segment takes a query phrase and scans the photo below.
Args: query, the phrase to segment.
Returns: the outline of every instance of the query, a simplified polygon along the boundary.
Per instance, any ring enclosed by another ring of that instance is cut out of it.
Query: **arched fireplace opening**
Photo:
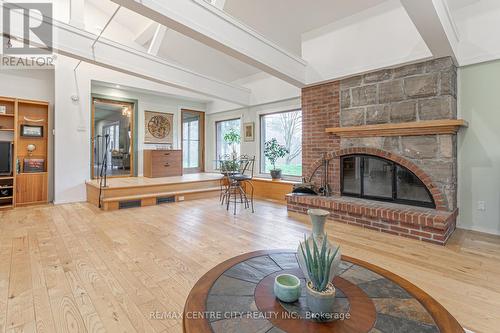
[[[435,208],[437,207],[429,190],[421,180],[412,172],[403,166],[393,161],[376,156],[361,154],[354,154],[341,157],[341,194],[345,196],[349,196],[389,202],[392,202],[416,206]]]

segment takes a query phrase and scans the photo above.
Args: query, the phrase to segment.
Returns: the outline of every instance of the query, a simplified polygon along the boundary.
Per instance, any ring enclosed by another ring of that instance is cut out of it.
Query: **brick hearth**
[[[306,214],[309,208],[321,208],[331,212],[330,219],[348,224],[383,232],[442,245],[446,243],[455,228],[455,222],[458,211],[449,212],[397,204],[378,202],[362,199],[336,196],[326,197],[288,194],[287,199],[287,207],[289,211]]]
[[[332,212],[331,219],[383,232],[444,245],[454,230],[458,211],[456,203],[456,162],[457,158],[456,135],[437,135],[343,138],[325,132],[326,128],[370,125],[445,119],[456,119],[456,69],[449,57],[416,64],[382,70],[316,86],[302,89],[303,137],[303,176],[307,179],[311,178],[313,183],[318,186],[322,180],[321,167],[313,177],[314,170],[319,166],[324,155],[331,159],[328,181],[333,197],[305,196],[287,196],[288,210],[303,213],[312,207],[322,207]],[[381,157],[398,163],[416,175],[428,189],[436,205],[436,209],[423,208],[341,196],[340,157],[351,154],[363,154]]]

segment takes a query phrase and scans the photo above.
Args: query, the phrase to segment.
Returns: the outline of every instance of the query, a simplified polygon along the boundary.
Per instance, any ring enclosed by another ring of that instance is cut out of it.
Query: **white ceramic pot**
[[[288,274],[282,274],[275,277],[274,289],[274,293],[277,298],[284,302],[290,303],[294,302],[298,300],[301,294],[301,284],[299,278],[294,275]]]
[[[327,290],[323,292],[319,292],[313,289],[311,281],[308,281],[306,285],[306,298],[309,309],[314,318],[319,319],[330,316],[334,311],[334,307],[336,292],[336,290],[332,283],[329,283]]]

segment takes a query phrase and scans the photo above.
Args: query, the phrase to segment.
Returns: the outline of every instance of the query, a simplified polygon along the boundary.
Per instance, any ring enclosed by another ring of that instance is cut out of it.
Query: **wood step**
[[[187,194],[192,194],[208,192],[220,191],[220,187],[212,187],[208,188],[184,190],[165,192],[161,192],[146,194],[142,194],[126,196],[106,198],[102,200],[103,203],[108,202],[128,201],[144,199],[161,197],[176,196]]]

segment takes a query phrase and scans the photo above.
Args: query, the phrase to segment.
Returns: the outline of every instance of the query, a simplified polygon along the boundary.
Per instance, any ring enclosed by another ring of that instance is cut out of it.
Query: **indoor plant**
[[[289,151],[284,145],[280,145],[277,141],[276,138],[272,138],[272,139],[264,143],[264,153],[265,157],[269,160],[273,167],[270,171],[272,179],[281,179],[281,170],[276,168],[276,162],[278,158],[282,158],[287,155]]]
[[[314,242],[321,244],[326,243],[327,250],[337,248],[336,255],[330,270],[330,280],[333,279],[341,260],[341,252],[338,245],[331,243],[328,239],[325,232],[325,225],[327,221],[327,218],[330,212],[326,210],[313,208],[308,210],[307,213],[310,218],[312,226],[312,231],[305,241],[300,243],[297,250],[297,259],[300,267],[305,277],[309,278],[306,264],[305,263],[305,259],[300,248],[304,245],[307,245],[312,252],[313,250]]]
[[[306,299],[310,312],[314,314],[316,318],[327,318],[329,314],[334,313],[335,291],[330,274],[332,265],[339,248],[328,248],[326,238],[324,238],[320,250],[315,239],[313,239],[313,243],[312,252],[306,242],[306,238],[304,235],[304,241],[300,246],[302,255],[304,256],[308,274],[308,278],[306,284]]]
[[[225,142],[231,146],[232,150],[232,156],[233,160],[237,160],[236,144],[239,144],[241,140],[241,137],[237,130],[233,128],[231,128],[228,132],[224,134],[223,138]]]

